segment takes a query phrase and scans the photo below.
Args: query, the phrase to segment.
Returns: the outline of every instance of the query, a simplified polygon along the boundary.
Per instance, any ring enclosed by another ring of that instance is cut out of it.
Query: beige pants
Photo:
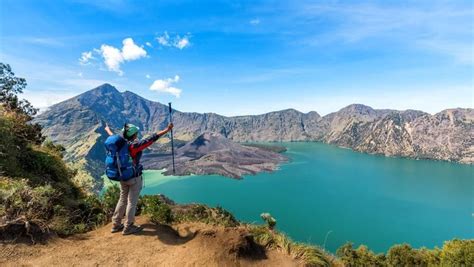
[[[127,181],[120,182],[120,198],[117,204],[112,218],[112,222],[116,225],[120,225],[123,217],[126,216],[125,223],[125,227],[129,226],[134,223],[137,204],[142,186],[142,176],[138,176]]]

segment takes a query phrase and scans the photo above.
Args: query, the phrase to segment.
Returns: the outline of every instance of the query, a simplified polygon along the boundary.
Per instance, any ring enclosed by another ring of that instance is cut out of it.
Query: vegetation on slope
[[[463,240],[455,239],[450,241],[446,241],[441,249],[439,248],[429,249],[425,248],[415,249],[407,244],[395,245],[390,248],[386,254],[376,254],[365,246],[361,245],[356,250],[351,243],[347,243],[338,249],[336,255],[346,266],[474,266],[474,240]]]
[[[63,147],[55,145],[51,142],[45,141],[39,125],[30,123],[37,111],[27,100],[19,100],[18,96],[26,86],[26,80],[15,77],[9,65],[0,63],[0,165],[0,238],[5,239],[16,238],[20,236],[29,236],[34,242],[34,238],[51,231],[63,235],[83,232],[105,221],[105,217],[98,199],[94,196],[86,196],[72,181],[75,172],[67,167],[62,160]]]

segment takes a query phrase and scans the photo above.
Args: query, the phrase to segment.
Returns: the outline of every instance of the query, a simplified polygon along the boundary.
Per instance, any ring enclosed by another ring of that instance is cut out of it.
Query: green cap
[[[136,126],[132,124],[126,124],[126,128],[125,126],[123,130],[122,128],[122,132],[123,132],[125,137],[130,137],[137,133],[139,131],[139,127]],[[125,131],[126,129],[126,133]]]

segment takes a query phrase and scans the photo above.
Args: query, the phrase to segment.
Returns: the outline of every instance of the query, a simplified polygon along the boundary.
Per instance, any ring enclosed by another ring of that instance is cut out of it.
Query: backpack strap
[[[122,178],[122,167],[120,159],[119,152],[125,145],[128,145],[128,141],[124,138],[121,138],[117,145],[117,149],[115,157],[116,157],[117,165],[120,178],[121,176]]]
[[[119,154],[120,153],[116,152],[116,158],[118,170],[120,177],[122,176],[121,168],[121,164],[119,156]]]

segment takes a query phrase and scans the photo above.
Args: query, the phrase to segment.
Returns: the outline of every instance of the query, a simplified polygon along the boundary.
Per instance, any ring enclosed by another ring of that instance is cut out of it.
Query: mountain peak
[[[75,98],[73,98],[74,101],[78,101],[82,106],[90,108],[95,111],[100,111],[105,109],[109,109],[114,106],[119,106],[123,101],[121,93],[113,86],[107,83],[103,84],[81,94]]]
[[[108,83],[105,83],[97,87],[87,91],[77,96],[77,99],[85,104],[94,99],[98,99],[102,98],[106,96],[114,98],[120,96],[120,93],[115,87]]]
[[[105,93],[119,93],[119,91],[115,87],[108,83],[105,83],[101,85],[88,91],[88,92]]]
[[[372,107],[361,104],[351,104],[341,109],[339,112],[344,111],[362,113],[369,113],[374,111],[374,109]]]

